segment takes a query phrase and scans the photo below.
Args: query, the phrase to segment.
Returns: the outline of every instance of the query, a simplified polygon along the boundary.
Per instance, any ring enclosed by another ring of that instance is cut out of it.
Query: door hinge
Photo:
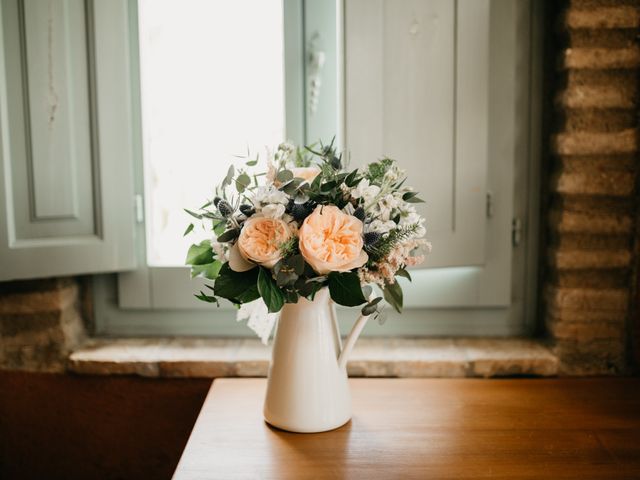
[[[144,223],[144,205],[143,196],[140,194],[136,194],[134,197],[134,205],[135,219],[137,223]]]
[[[493,217],[494,213],[494,204],[493,193],[489,190],[486,194],[486,217],[489,218]]]
[[[522,220],[517,217],[512,219],[512,245],[515,247],[519,246],[522,240],[522,233],[523,229],[522,224]]]

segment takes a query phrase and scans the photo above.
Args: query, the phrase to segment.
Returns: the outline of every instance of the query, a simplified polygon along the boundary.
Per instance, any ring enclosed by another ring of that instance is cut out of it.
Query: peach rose
[[[363,223],[355,217],[344,213],[335,206],[318,206],[313,213],[305,219],[299,231],[299,246],[301,253],[309,265],[318,273],[323,275],[333,271],[344,272],[360,267],[366,263],[368,256],[363,249]]]
[[[291,170],[295,178],[300,178],[310,183],[314,180],[317,175],[321,172],[320,168],[315,166],[309,166],[311,167],[306,167],[292,168]]]
[[[254,216],[245,221],[238,240],[229,253],[229,261],[231,269],[237,271],[246,271],[258,264],[271,269],[281,258],[280,246],[291,237],[291,231],[289,227],[283,220],[258,216]]]

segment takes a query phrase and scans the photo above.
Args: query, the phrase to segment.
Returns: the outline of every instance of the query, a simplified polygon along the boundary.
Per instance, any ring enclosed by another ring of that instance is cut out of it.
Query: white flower
[[[385,221],[379,220],[375,220],[365,226],[365,230],[368,234],[368,232],[375,232],[385,234],[397,227],[396,223],[391,220]]]
[[[378,202],[378,206],[380,211],[380,215],[382,220],[389,220],[391,216],[392,210],[398,207],[401,202],[391,194],[388,194]]]
[[[426,234],[426,229],[423,225],[425,221],[425,219],[415,212],[412,212],[405,216],[401,216],[399,223],[399,226],[404,227],[408,227],[412,225],[417,225],[417,229],[412,237],[419,238]]]
[[[270,192],[267,195],[264,201],[271,204],[277,203],[280,204],[288,204],[289,198],[286,193],[275,188],[272,188]]]
[[[260,210],[264,204],[272,204],[276,203],[280,204],[284,204],[288,203],[288,196],[283,192],[272,186],[261,186],[254,191],[253,197],[251,200],[256,210]]]
[[[369,185],[369,180],[365,178],[359,182],[357,186],[351,191],[351,196],[355,198],[363,198],[365,203],[371,201],[377,196],[380,191],[380,187],[373,185]]]
[[[268,204],[264,206],[261,211],[264,216],[267,217],[276,219],[282,217],[285,212],[285,206],[278,203]]]
[[[227,261],[227,259],[225,251],[225,245],[222,243],[218,242],[214,240],[215,241],[211,241],[211,245],[212,249],[220,261],[223,262]]]

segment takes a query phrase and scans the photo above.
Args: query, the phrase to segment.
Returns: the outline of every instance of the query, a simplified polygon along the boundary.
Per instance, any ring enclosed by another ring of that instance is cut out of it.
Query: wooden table
[[[175,479],[459,479],[467,478],[516,479],[640,479],[640,379],[511,379],[505,380],[457,379],[351,379],[354,413],[352,421],[340,429],[320,434],[293,434],[270,428],[262,419],[262,405],[266,382],[262,379],[221,379],[214,382],[175,473]]]

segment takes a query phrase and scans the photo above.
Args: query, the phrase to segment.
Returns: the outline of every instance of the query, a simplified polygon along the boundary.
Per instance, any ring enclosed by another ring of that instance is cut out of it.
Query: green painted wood
[[[30,0],[3,0],[0,6],[0,139],[2,146],[0,153],[0,280],[28,278],[123,270],[136,267],[133,245],[131,102],[130,81],[128,12],[127,1],[100,2],[68,0],[59,3]]]

